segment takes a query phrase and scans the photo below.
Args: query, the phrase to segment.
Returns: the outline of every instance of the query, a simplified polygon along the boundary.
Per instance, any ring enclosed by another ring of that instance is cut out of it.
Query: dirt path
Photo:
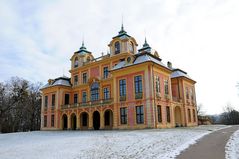
[[[177,158],[178,159],[224,159],[225,157],[225,146],[230,137],[233,133],[234,132],[239,129],[239,126],[232,126],[232,127],[220,130],[207,135],[200,140],[195,144],[191,146],[180,154]]]

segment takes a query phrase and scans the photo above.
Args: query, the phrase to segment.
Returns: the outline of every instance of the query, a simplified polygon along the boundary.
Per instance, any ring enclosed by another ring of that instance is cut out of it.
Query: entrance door
[[[76,115],[74,114],[72,114],[71,119],[71,126],[72,130],[76,130]]]
[[[84,113],[81,113],[80,117],[81,125],[80,123],[81,129],[88,129],[88,114],[86,112],[82,112]]]
[[[67,115],[65,113],[62,118],[62,122],[63,126],[62,125],[63,129],[63,130],[67,130]]]
[[[104,114],[104,119],[105,129],[112,129],[113,125],[113,114],[112,110],[106,110]]]
[[[175,127],[179,127],[182,126],[181,117],[181,110],[179,106],[175,107],[174,116],[175,114]]]
[[[100,126],[100,115],[98,111],[95,111],[93,114],[93,124],[94,130],[99,130]]]

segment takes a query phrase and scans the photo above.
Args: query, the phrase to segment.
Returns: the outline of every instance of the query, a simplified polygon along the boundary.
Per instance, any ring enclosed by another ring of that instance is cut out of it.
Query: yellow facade
[[[152,50],[146,40],[142,48],[137,50],[138,45],[136,41],[133,37],[129,36],[122,26],[121,30],[117,36],[113,37],[109,45],[110,52],[98,58],[94,58],[93,54],[87,50],[83,42],[79,51],[76,51],[71,58],[71,70],[70,68],[71,77],[61,77],[54,79],[49,79],[47,84],[42,88],[41,130],[57,130],[68,129],[73,130],[78,129],[82,130],[89,129],[130,129],[153,128],[168,128],[182,126],[197,126],[197,121],[196,102],[195,89],[194,85],[196,82],[189,77],[186,72],[179,69],[174,69],[169,61],[167,65],[163,64],[157,52]]]

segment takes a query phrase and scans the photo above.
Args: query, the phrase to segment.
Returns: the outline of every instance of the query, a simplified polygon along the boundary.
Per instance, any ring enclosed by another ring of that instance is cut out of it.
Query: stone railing
[[[69,103],[68,105],[61,105],[61,108],[64,109],[70,108],[70,107]]]
[[[91,101],[90,104],[91,106],[100,105],[102,101],[103,100],[97,100],[95,101]]]
[[[111,104],[113,103],[113,99],[102,99],[104,100],[91,101],[80,103],[71,104],[65,105],[61,105],[61,109],[67,109],[71,108],[72,110],[72,108],[83,107],[88,107],[101,106]]]
[[[114,103],[113,102],[113,99],[111,98],[107,99],[104,99],[102,102],[103,105],[110,104]]]

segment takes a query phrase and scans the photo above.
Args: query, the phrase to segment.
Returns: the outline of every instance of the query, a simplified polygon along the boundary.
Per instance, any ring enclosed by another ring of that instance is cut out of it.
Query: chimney
[[[169,60],[167,63],[168,68],[172,69],[172,64]]]

